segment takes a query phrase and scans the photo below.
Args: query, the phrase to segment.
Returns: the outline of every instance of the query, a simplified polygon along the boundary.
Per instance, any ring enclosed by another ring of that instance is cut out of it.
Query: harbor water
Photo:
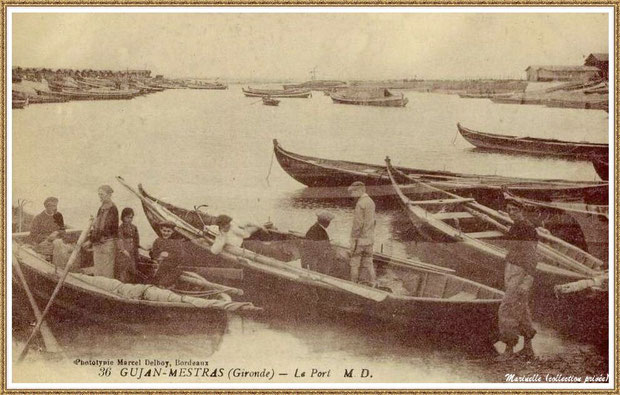
[[[12,112],[12,200],[29,199],[25,210],[35,214],[43,210],[42,203],[47,196],[59,197],[59,210],[71,227],[82,227],[99,206],[97,186],[108,183],[115,191],[112,197],[118,208],[133,207],[142,245],[149,246],[156,237],[143,214],[138,200],[114,180],[119,175],[132,185],[140,184],[156,197],[186,208],[206,204],[210,214],[227,213],[238,221],[271,222],[280,229],[304,232],[314,223],[316,210],[326,210],[336,215],[328,230],[333,241],[346,245],[351,224],[353,203],[307,197],[304,186],[285,174],[273,156],[273,139],[292,152],[318,157],[381,164],[387,154],[395,165],[466,173],[592,181],[599,180],[590,162],[478,152],[457,134],[457,122],[473,130],[574,141],[608,142],[608,115],[604,111],[567,109],[494,103],[485,99],[463,99],[458,96],[404,91],[410,102],[405,109],[338,105],[318,91],[310,99],[282,99],[279,107],[264,106],[260,99],[244,97],[239,85],[223,91],[175,89],[121,101],[86,101],[33,105]],[[120,323],[90,323],[73,317],[51,323],[69,356],[67,360],[50,361],[35,353],[29,356],[32,367],[44,366],[41,381],[54,381],[54,369],[72,371],[72,359],[154,358],[171,361],[180,358],[209,360],[210,366],[239,367],[249,370],[278,369],[289,374],[275,377],[273,382],[346,382],[341,371],[345,368],[368,369],[372,377],[363,378],[367,382],[479,382],[503,379],[475,352],[440,336],[422,335],[394,325],[315,311],[292,313],[277,312],[254,318],[231,317],[227,322],[210,323],[198,328],[167,322],[147,327],[128,327]],[[541,358],[588,355],[597,360],[606,360],[607,354],[582,337],[567,334],[535,313],[538,335],[534,339],[534,347]],[[400,256],[408,256],[407,242],[400,237],[403,214],[396,204],[378,204],[375,248]],[[294,368],[331,370],[330,378],[294,379]],[[583,362],[591,370],[597,371],[598,362]],[[97,381],[97,377],[85,375],[83,381]],[[118,381],[136,382],[135,378],[125,377]],[[248,377],[236,381],[262,382]],[[14,380],[19,381],[19,371],[14,369]]]

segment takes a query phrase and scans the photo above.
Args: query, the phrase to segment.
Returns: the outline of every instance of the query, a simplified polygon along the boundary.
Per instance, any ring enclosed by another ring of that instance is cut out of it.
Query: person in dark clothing
[[[134,216],[134,212],[132,208],[127,207],[122,210],[121,217],[121,224],[118,230],[118,241],[117,268],[118,273],[114,276],[122,282],[132,282],[135,280],[136,266],[139,259],[139,253],[138,249],[140,244],[138,229],[132,222]]]
[[[30,240],[35,246],[35,250],[47,257],[51,257],[53,247],[51,243],[65,231],[64,219],[61,213],[57,211],[58,201],[57,197],[47,197],[44,202],[44,211],[34,217],[31,227],[30,236]]]
[[[302,250],[302,267],[315,271],[326,273],[330,273],[332,257],[330,241],[329,236],[326,230],[334,216],[330,212],[322,211],[317,214],[317,221],[310,227],[305,236],[304,246]]]
[[[536,331],[533,327],[529,303],[530,295],[536,275],[538,234],[533,224],[526,219],[522,207],[515,203],[509,201],[507,207],[508,212],[514,223],[509,230],[507,236],[509,244],[507,250],[505,273],[504,277],[505,283],[505,294],[500,305],[498,313],[500,336],[500,340],[506,344],[506,350],[500,358],[507,359],[514,356],[514,348],[518,342],[520,336],[524,336],[524,348],[519,354],[529,359],[536,357],[532,345],[532,338],[536,335]]]
[[[175,284],[182,273],[180,266],[188,259],[185,252],[186,242],[182,239],[176,239],[172,237],[175,226],[174,222],[166,221],[159,225],[161,236],[156,239],[150,252],[151,258],[158,262],[158,267],[153,280],[153,284],[166,288],[172,288]]]

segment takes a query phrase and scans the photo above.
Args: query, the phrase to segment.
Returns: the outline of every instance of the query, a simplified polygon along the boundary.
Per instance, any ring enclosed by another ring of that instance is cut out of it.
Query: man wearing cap
[[[44,202],[44,210],[34,218],[31,226],[30,237],[33,244],[35,244],[37,252],[41,253],[47,257],[51,257],[53,247],[52,243],[65,229],[64,220],[62,214],[57,211],[58,203],[58,199],[55,197],[47,197]]]
[[[330,252],[331,248],[329,241],[329,236],[326,230],[334,216],[334,215],[326,211],[322,211],[317,214],[317,221],[310,227],[305,236],[302,258],[302,267],[315,271],[326,273],[330,272],[331,262],[331,256]]]
[[[216,255],[220,254],[223,250],[226,244],[229,244],[240,248],[243,243],[244,239],[248,238],[262,227],[251,224],[247,224],[243,226],[240,226],[235,223],[230,216],[222,214],[217,217],[215,223],[219,227],[219,232],[211,248],[211,252]]]
[[[350,250],[351,255],[350,264],[351,282],[359,282],[359,272],[360,266],[367,269],[370,284],[374,284],[376,279],[373,261],[374,227],[375,229],[375,203],[366,192],[365,185],[359,181],[355,181],[348,189],[349,193],[353,196],[358,198],[355,208],[351,233]]]
[[[111,196],[114,190],[108,185],[103,185],[98,188],[98,195],[102,203],[98,211],[90,234],[89,241],[93,247],[93,259],[94,263],[93,272],[94,276],[102,276],[110,278],[115,278],[115,265],[116,247],[119,223],[119,218],[118,209],[112,201]]]
[[[154,242],[150,252],[151,258],[157,261],[158,265],[157,271],[155,272],[153,281],[156,285],[167,288],[170,288],[174,286],[182,272],[179,268],[187,259],[185,251],[188,243],[182,239],[176,239],[172,237],[175,228],[175,224],[169,220],[159,224],[159,232],[161,236],[157,238]]]
[[[520,336],[524,336],[524,349],[518,354],[529,359],[535,357],[532,345],[532,339],[537,331],[533,328],[529,304],[530,294],[536,274],[538,234],[535,227],[525,216],[522,207],[510,199],[507,203],[507,211],[514,222],[507,235],[508,251],[505,259],[506,263],[504,278],[505,284],[505,293],[499,308],[498,314],[500,335],[500,340],[506,344],[506,350],[500,359],[507,359],[514,356],[514,348],[518,342]]]

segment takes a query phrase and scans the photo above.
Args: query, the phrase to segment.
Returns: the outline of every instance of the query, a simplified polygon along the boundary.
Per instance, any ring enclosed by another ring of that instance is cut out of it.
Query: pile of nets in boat
[[[225,310],[229,311],[244,310],[259,310],[261,309],[248,302],[232,302],[229,296],[215,290],[211,295],[219,297],[216,299],[206,299],[198,297],[180,294],[167,289],[163,289],[150,284],[132,284],[124,283],[115,279],[98,276],[91,276],[72,272],[71,277],[124,299],[149,301],[179,304],[184,304],[199,308]]]

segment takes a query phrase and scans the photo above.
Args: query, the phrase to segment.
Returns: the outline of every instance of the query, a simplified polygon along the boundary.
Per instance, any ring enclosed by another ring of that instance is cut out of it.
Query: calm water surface
[[[457,134],[456,122],[481,131],[578,141],[607,142],[608,115],[602,111],[556,109],[539,106],[496,104],[484,99],[463,99],[453,95],[405,92],[410,101],[406,108],[383,108],[337,105],[318,91],[309,99],[283,99],[278,107],[264,106],[254,98],[244,98],[238,85],[224,91],[194,90],[170,90],[126,101],[92,101],[34,105],[13,112],[13,199],[29,198],[28,212],[40,212],[45,196],[58,196],[65,222],[79,228],[98,207],[97,186],[109,183],[115,190],[113,198],[119,208],[134,207],[143,245],[148,245],[156,238],[142,213],[137,199],[113,179],[120,174],[131,184],[141,183],[153,195],[187,208],[206,203],[212,213],[228,213],[240,220],[263,222],[270,220],[279,228],[304,231],[314,222],[316,209],[326,209],[337,215],[329,229],[331,239],[346,244],[352,216],[351,205],[303,198],[304,187],[286,174],[272,156],[272,139],[277,138],[284,148],[300,154],[381,164],[388,154],[395,165],[473,173],[579,180],[599,180],[590,163],[477,152]],[[444,342],[437,342],[384,325],[330,317],[310,318],[286,316],[242,320],[236,317],[213,328],[132,329],[86,324],[57,324],[73,355],[116,359],[120,355],[172,359],[179,357],[208,358],[211,364],[246,367],[281,366],[371,368],[376,382],[481,381],[485,374],[468,351]],[[397,208],[388,206],[377,211],[377,240],[391,253],[406,255],[407,249],[394,230],[402,215]],[[560,353],[566,348],[581,346],[576,340],[560,336],[553,327],[541,324],[534,344],[541,355]]]

